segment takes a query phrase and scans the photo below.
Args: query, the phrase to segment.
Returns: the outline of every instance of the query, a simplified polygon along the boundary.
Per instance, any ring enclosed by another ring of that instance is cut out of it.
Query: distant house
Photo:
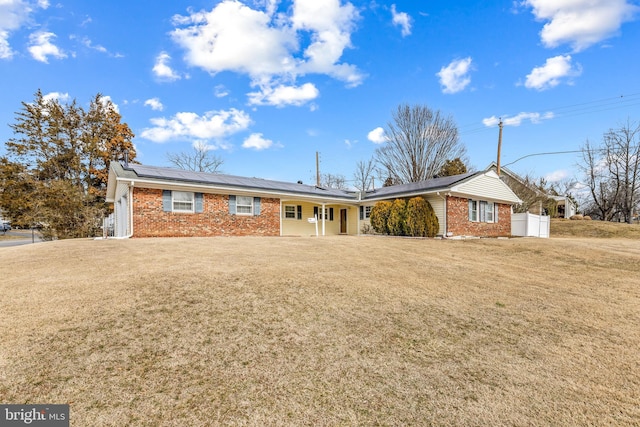
[[[245,177],[187,171],[178,169],[112,162],[108,178],[107,201],[114,204],[113,235],[117,237],[231,236],[252,235],[269,236],[314,235],[317,226],[319,235],[359,235],[368,223],[371,209],[378,201],[419,196],[429,201],[438,216],[440,227],[439,236],[480,236],[491,237],[511,235],[511,206],[522,202],[492,170],[381,188],[366,192],[347,191],[301,184]]]
[[[519,211],[532,213],[538,215],[548,215],[561,218],[569,218],[577,213],[577,208],[576,203],[569,197],[549,194],[541,190],[533,183],[521,177],[517,174],[506,168],[500,167],[500,179],[504,181],[523,202],[516,210]],[[496,172],[497,168],[497,164],[493,161],[486,169]]]

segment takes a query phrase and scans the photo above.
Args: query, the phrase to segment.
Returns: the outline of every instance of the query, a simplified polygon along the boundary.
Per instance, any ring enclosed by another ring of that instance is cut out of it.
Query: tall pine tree
[[[16,112],[15,123],[10,125],[15,135],[4,143],[8,154],[0,159],[0,209],[16,226],[42,226],[43,237],[47,239],[84,237],[95,234],[108,208],[105,203],[106,187],[110,162],[114,158],[120,158],[127,149],[130,161],[136,157],[132,141],[134,135],[126,123],[121,123],[121,117],[113,103],[99,94],[92,98],[88,110],[83,109],[75,100],[63,105],[56,99],[48,99],[38,90],[32,103],[23,102],[21,111]]]

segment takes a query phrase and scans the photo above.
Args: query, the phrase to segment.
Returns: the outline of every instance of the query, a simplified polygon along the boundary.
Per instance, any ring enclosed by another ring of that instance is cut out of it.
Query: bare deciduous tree
[[[622,218],[625,222],[631,223],[634,209],[637,208],[640,190],[640,124],[629,122],[617,129],[612,129],[604,134],[601,147],[594,147],[588,140],[582,148],[582,160],[579,166],[584,174],[585,184],[589,190],[591,208],[602,220],[609,221]]]
[[[220,168],[224,162],[223,159],[211,153],[211,150],[207,148],[205,144],[194,144],[192,152],[168,153],[167,156],[168,161],[175,166],[181,169],[200,172],[219,173],[221,172]]]
[[[359,161],[356,165],[356,170],[354,174],[354,186],[360,191],[366,191],[373,188],[374,184],[375,162],[373,158],[366,161]]]
[[[381,169],[388,171],[390,177],[396,182],[404,183],[421,181],[433,178],[444,165],[447,159],[464,158],[466,150],[460,141],[457,127],[452,118],[443,116],[439,111],[434,111],[425,106],[411,105],[399,105],[385,131],[385,144],[376,150],[376,159]]]
[[[321,174],[320,180],[320,187],[339,189],[344,190],[348,189],[347,188],[346,178],[340,174],[334,174],[329,173],[325,174]]]

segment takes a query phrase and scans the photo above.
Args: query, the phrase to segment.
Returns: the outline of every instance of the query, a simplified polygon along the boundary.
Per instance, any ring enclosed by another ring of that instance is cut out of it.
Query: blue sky
[[[432,1],[253,0],[131,1],[90,2],[77,0],[0,0],[0,141],[7,141],[22,101],[30,102],[38,88],[47,96],[87,103],[98,92],[111,99],[134,133],[140,163],[168,167],[167,154],[188,151],[195,144],[205,144],[224,160],[223,173],[309,183],[315,180],[315,153],[320,151],[321,173],[341,174],[351,180],[357,161],[370,159],[382,141],[380,129],[386,127],[399,103],[422,104],[452,117],[458,125],[471,167],[482,169],[496,158],[499,117],[504,121],[502,163],[516,172],[554,180],[576,176],[577,153],[518,158],[536,153],[578,150],[586,139],[598,143],[606,130],[640,118],[640,3],[633,0]]]

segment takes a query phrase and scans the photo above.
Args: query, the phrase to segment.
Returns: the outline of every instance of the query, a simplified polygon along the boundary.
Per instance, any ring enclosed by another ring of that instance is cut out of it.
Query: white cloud
[[[268,139],[264,138],[262,133],[253,133],[243,142],[242,146],[243,148],[252,149],[259,151],[267,149],[273,146],[273,141]]]
[[[0,59],[9,59],[13,57],[14,53],[9,44],[9,39],[11,31],[17,30],[25,23],[26,23],[32,11],[30,5],[21,0],[0,0]]]
[[[451,94],[459,92],[465,89],[471,81],[471,79],[468,74],[472,69],[472,61],[471,57],[467,57],[467,58],[455,60],[445,67],[442,67],[440,71],[436,74],[440,79],[440,83],[443,87],[443,93],[449,93]]]
[[[561,181],[569,176],[569,173],[565,170],[557,170],[552,172],[545,175],[545,180],[550,183],[555,182]]]
[[[52,101],[56,101],[65,102],[69,100],[70,98],[69,93],[51,92],[50,93],[43,95],[43,101],[47,102]]]
[[[48,63],[48,57],[50,56],[59,59],[67,57],[67,54],[62,50],[50,41],[56,37],[55,33],[41,31],[33,33],[29,36],[29,41],[30,45],[28,49],[34,59],[41,62]]]
[[[154,73],[159,79],[167,81],[173,81],[177,80],[181,78],[180,74],[176,73],[168,64],[171,58],[170,55],[165,52],[161,52],[156,58],[156,61],[153,70]]]
[[[344,142],[348,149],[350,149],[358,143],[358,141],[357,140],[353,140],[345,139]]]
[[[569,79],[568,82],[571,83],[570,78],[578,76],[583,72],[580,65],[572,65],[572,59],[570,55],[552,57],[548,58],[543,66],[534,68],[529,75],[526,76],[525,87],[541,91],[557,86],[564,79]]]
[[[285,87],[309,90],[310,86],[296,84],[296,80],[305,74],[323,74],[345,82],[347,86],[358,86],[365,76],[353,65],[340,62],[344,50],[351,47],[351,35],[359,15],[355,7],[349,3],[341,5],[339,0],[327,0],[320,2],[313,0],[295,0],[288,13],[276,13],[278,1],[266,0],[253,3],[263,6],[264,10],[254,9],[236,0],[223,0],[210,11],[192,12],[187,16],[175,16],[173,22],[176,28],[171,34],[174,41],[185,50],[185,61],[191,66],[198,67],[212,74],[224,71],[232,71],[250,76],[252,86],[261,88],[263,94],[249,93],[254,100],[267,99],[272,92]],[[276,105],[281,104],[264,101],[265,104]],[[305,99],[311,93],[305,92]],[[305,103],[296,101],[294,105]]]
[[[301,86],[286,86],[282,85],[272,88],[268,86],[262,87],[259,92],[252,92],[248,94],[250,105],[270,105],[279,107],[283,107],[287,105],[294,105],[299,106],[317,98],[319,94],[318,90],[312,83],[306,83]]]
[[[372,142],[376,144],[381,144],[385,142],[386,141],[384,128],[380,127],[377,127],[368,133],[367,138]]]
[[[141,137],[158,143],[162,143],[172,140],[179,139],[207,141],[212,140],[221,140],[233,134],[247,129],[251,123],[249,115],[242,111],[234,109],[229,110],[215,111],[210,111],[201,116],[195,113],[189,112],[181,112],[168,119],[166,118],[155,118],[150,120],[154,127],[144,129],[141,133]]]
[[[395,3],[391,7],[392,17],[392,21],[395,26],[401,27],[401,33],[403,37],[405,37],[411,34],[411,26],[412,28],[411,17],[407,13],[403,12],[397,12]]]
[[[551,112],[547,112],[542,114],[535,112],[522,112],[514,116],[507,116],[500,118],[493,116],[483,119],[482,121],[485,126],[490,127],[497,126],[501,119],[504,126],[519,126],[524,121],[529,121],[534,124],[540,123],[544,120],[548,120],[553,118],[554,114]]]
[[[0,59],[9,59],[13,56],[13,52],[10,46],[8,41],[9,33],[6,31],[0,31]]]
[[[547,21],[540,32],[541,40],[546,47],[553,48],[563,44],[569,44],[576,52],[583,50],[592,45],[615,35],[619,30],[623,22],[633,20],[640,10],[638,6],[632,4],[626,0],[525,0],[522,4],[532,8],[532,12],[538,20]]]
[[[144,106],[149,106],[152,110],[157,111],[161,111],[165,108],[159,98],[155,97],[154,98],[148,99],[144,102]]]
[[[108,53],[107,49],[104,46],[100,45],[94,45],[90,39],[86,37],[84,37],[80,40],[83,45],[90,49],[96,50],[103,53]]]
[[[100,100],[104,107],[111,107],[117,113],[119,113],[119,106],[115,103],[112,101],[111,96],[105,95],[106,96],[101,96]]]
[[[221,98],[225,97],[229,95],[229,91],[227,89],[224,85],[220,84],[221,85],[216,85],[214,88],[214,94],[217,98]]]

